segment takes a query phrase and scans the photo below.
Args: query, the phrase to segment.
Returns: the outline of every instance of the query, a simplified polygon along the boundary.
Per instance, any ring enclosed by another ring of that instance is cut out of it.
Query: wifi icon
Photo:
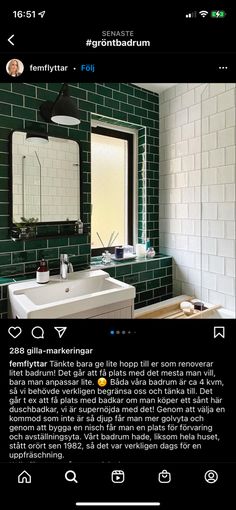
[[[199,13],[202,17],[206,17],[208,13],[208,11],[202,10],[203,11],[199,11]]]

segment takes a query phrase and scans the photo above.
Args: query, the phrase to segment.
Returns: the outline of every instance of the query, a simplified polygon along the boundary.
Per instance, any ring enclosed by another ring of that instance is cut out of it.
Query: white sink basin
[[[105,271],[99,270],[88,271],[80,271],[69,274],[67,280],[60,279],[59,276],[51,277],[49,283],[43,285],[31,280],[9,285],[9,316],[15,318],[55,318],[75,316],[80,313],[88,311],[124,301],[133,300],[135,296],[135,288],[132,286],[112,278]]]

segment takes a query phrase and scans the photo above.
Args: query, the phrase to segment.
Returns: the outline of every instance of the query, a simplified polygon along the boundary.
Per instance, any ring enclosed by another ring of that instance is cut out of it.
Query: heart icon
[[[8,332],[15,340],[22,332],[22,331],[21,327],[17,326],[15,327],[10,327],[8,328]]]

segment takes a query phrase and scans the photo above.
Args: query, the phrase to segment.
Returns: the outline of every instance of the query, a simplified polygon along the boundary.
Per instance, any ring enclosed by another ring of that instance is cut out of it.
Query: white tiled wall
[[[49,137],[49,142],[43,145],[28,143],[25,139],[25,132],[14,132],[13,137],[13,210],[14,221],[20,222],[20,218],[24,216],[27,218],[35,217],[40,221],[58,221],[75,220],[79,217],[80,205],[79,152],[78,145],[75,141],[64,139]],[[41,166],[41,199],[42,203],[40,209],[40,164]],[[24,174],[24,194],[23,191],[23,186],[22,171]],[[40,218],[40,211],[43,212]]]
[[[195,296],[202,300],[218,304],[235,311],[235,160],[235,84],[218,83],[214,84],[188,84],[184,83],[175,86],[160,94],[160,251],[174,256],[174,294],[186,293]]]

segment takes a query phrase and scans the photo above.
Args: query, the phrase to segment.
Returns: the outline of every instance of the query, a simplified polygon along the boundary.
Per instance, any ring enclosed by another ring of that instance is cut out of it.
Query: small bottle
[[[79,234],[83,234],[83,223],[81,219],[79,219],[78,224],[78,232]]]
[[[49,272],[46,260],[43,258],[42,257],[39,267],[37,268],[36,277],[36,281],[41,284],[46,283],[49,281]]]
[[[150,238],[147,238],[146,241],[146,250],[147,250],[151,247],[151,243]]]
[[[77,219],[79,220],[76,220],[75,225],[75,229],[74,227],[75,232],[79,234],[83,234],[83,223],[81,219]]]
[[[74,231],[77,235],[79,231],[79,220],[76,220],[74,226]]]

